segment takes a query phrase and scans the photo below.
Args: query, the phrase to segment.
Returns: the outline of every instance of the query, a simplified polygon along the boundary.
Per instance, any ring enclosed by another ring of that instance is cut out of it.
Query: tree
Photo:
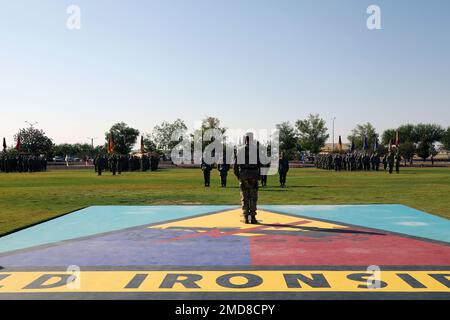
[[[423,159],[424,162],[430,155],[431,144],[427,141],[420,141],[417,148],[417,153],[419,157]]]
[[[396,133],[396,129],[387,129],[383,132],[381,142],[384,145],[388,145],[390,140],[392,140],[392,144],[395,144]]]
[[[288,122],[283,122],[275,126],[279,131],[279,150],[285,154],[289,159],[295,159],[295,154],[297,150],[297,138],[295,130],[293,126]]]
[[[364,138],[366,137],[368,142],[369,150],[373,150],[373,146],[375,138],[378,138],[378,135],[375,129],[371,123],[367,122],[366,124],[360,124],[358,125],[352,130],[351,135],[347,136],[349,141],[354,141],[356,149],[357,148],[362,149],[364,144]]]
[[[223,135],[226,131],[226,129],[225,127],[221,127],[221,123],[219,119],[215,117],[208,116],[202,120],[201,129],[203,134],[206,130],[211,129],[218,129]]]
[[[442,136],[442,139],[441,137],[440,141],[442,144],[443,149],[447,151],[447,155],[448,154],[450,153],[450,128],[449,126]]]
[[[166,121],[162,122],[161,124],[154,127],[152,135],[153,141],[158,149],[164,152],[168,152],[175,146],[178,144],[178,141],[172,141],[172,135],[176,130],[186,131],[187,127],[184,122],[184,121],[180,119],[176,119],[175,121],[171,123]]]
[[[114,124],[111,128],[110,131],[105,133],[105,138],[108,143],[110,135],[112,131],[114,143],[114,152],[121,154],[126,154],[130,153],[132,149],[136,142],[137,138],[139,134],[139,130],[133,128],[122,122]]]
[[[318,114],[310,114],[307,119],[301,120],[297,120],[295,124],[298,134],[298,140],[302,149],[305,150],[309,150],[311,153],[316,154],[320,152],[329,136],[327,133],[327,129],[325,120],[321,119]]]
[[[416,124],[414,131],[415,138],[415,142],[419,142],[423,141],[428,143],[430,145],[437,141],[440,141],[444,135],[445,134],[445,130],[439,125],[435,124],[425,124],[421,123],[417,125]]]
[[[20,129],[18,133],[15,136],[16,141],[20,137],[21,146],[20,147],[19,152],[37,156],[42,154],[47,156],[52,152],[53,143],[51,139],[47,137],[44,131],[31,126],[28,128]]]
[[[150,134],[146,134],[144,137],[144,147],[147,152],[157,152],[157,148],[156,144],[153,139],[153,136]]]
[[[405,141],[407,142],[400,143],[399,146],[399,152],[400,154],[403,158],[405,162],[405,166],[407,161],[409,161],[410,164],[412,164],[413,158],[416,151],[416,148],[414,143],[410,141]]]
[[[95,155],[94,149],[91,144],[86,143],[82,144],[78,143],[74,144],[69,144],[65,143],[63,144],[55,145],[53,148],[53,154],[57,156],[63,156],[67,155],[79,157],[79,158],[92,157]]]
[[[419,141],[419,137],[417,135],[416,128],[417,127],[412,124],[404,124],[406,125],[402,125],[397,129],[399,138],[399,144],[401,144],[410,141],[408,142],[413,142],[417,143]],[[395,133],[393,137],[393,140],[395,144]]]

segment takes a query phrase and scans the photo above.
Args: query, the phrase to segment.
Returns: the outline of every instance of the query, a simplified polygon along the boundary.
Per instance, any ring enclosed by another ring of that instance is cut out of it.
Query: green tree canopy
[[[443,134],[441,139],[440,140],[441,144],[442,142],[443,147],[446,151],[450,152],[450,127],[448,127]]]
[[[60,156],[66,156],[64,155],[75,156],[81,158],[83,158],[87,156],[92,157],[96,154],[95,153],[94,149],[91,145],[91,144],[86,143],[80,144],[82,143],[71,144],[66,143],[62,144],[54,145],[53,150],[53,155]]]
[[[405,163],[407,161],[412,162],[412,160],[416,151],[416,147],[415,144],[411,141],[406,141],[399,144],[399,150],[398,150],[403,159],[405,159]]]
[[[430,124],[418,123],[420,124],[416,125],[414,130],[415,132],[415,137],[416,141],[414,142],[425,142],[429,145],[433,144],[434,142],[439,141],[441,140],[445,133],[445,131],[440,125],[434,124]]]
[[[367,137],[368,144],[369,148],[369,150],[373,150],[373,147],[375,138],[378,138],[378,133],[377,133],[375,128],[374,127],[371,123],[367,122],[366,124],[359,124],[353,129],[351,133],[348,137],[348,141],[354,141],[355,147],[357,149],[362,149],[364,144],[364,138]]]
[[[297,149],[298,144],[297,143],[298,139],[294,127],[288,122],[283,122],[275,126],[279,131],[279,150],[285,154],[289,159],[294,159]]]
[[[139,135],[139,130],[129,127],[125,122],[121,122],[113,125],[109,131],[105,133],[105,138],[108,143],[111,131],[112,132],[114,141],[114,152],[121,154],[128,154],[132,149],[136,142],[137,138]]]
[[[20,129],[18,133],[15,136],[16,141],[18,137],[20,137],[21,145],[19,152],[28,154],[33,155],[40,155],[42,154],[48,156],[51,152],[53,147],[53,143],[51,139],[47,136],[43,130],[35,128],[32,125],[28,128]]]
[[[173,133],[177,130],[186,131],[187,127],[182,119],[177,119],[171,123],[166,121],[162,122],[161,124],[154,127],[152,134],[152,140],[156,145],[158,149],[164,152],[170,151],[170,150],[179,143],[176,141],[171,141]]]
[[[422,141],[418,144],[417,149],[417,153],[419,157],[423,159],[424,162],[430,155],[430,151],[431,145],[429,142],[426,141]]]
[[[307,119],[301,120],[297,120],[295,124],[298,134],[298,140],[302,149],[305,150],[309,150],[311,153],[316,154],[320,152],[329,136],[327,129],[325,120],[321,119],[318,114],[310,114]]]
[[[155,142],[154,141],[152,134],[148,134],[148,133],[144,135],[144,147],[147,153],[148,152],[157,152],[157,147]]]

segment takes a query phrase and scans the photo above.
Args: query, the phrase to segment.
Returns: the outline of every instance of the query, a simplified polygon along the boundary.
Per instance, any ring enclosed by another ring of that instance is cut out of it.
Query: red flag
[[[15,148],[18,152],[21,146],[21,143],[20,136],[18,136],[17,139],[17,143]]]
[[[395,144],[397,148],[399,144],[399,139],[398,130],[396,132],[396,141]]]
[[[109,154],[113,153],[114,149],[114,141],[112,131],[111,131],[109,136],[108,143],[108,152]]]

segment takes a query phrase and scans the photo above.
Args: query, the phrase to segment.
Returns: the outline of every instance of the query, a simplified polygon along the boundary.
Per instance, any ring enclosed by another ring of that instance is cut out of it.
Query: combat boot
[[[243,222],[246,224],[250,224],[251,222],[251,215],[247,213],[243,213],[242,215],[243,219]]]

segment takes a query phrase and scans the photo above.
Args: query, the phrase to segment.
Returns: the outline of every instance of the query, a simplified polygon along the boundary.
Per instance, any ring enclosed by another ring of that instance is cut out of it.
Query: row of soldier
[[[389,170],[389,174],[393,172],[394,169],[399,174],[400,162],[402,158],[394,146],[389,152],[382,157],[376,152],[370,154],[367,152],[335,153],[321,154],[315,157],[315,166],[320,169],[340,171],[342,170],[347,171],[379,171],[382,163],[384,171]]]
[[[9,156],[3,155],[0,159],[0,172],[8,173],[19,172],[19,173],[24,172],[39,172],[47,170],[47,161],[44,157],[32,156],[21,155],[15,156]]]
[[[280,186],[285,188],[286,184],[286,179],[287,173],[289,169],[289,162],[287,158],[281,153],[279,161],[278,170]],[[232,166],[230,164],[222,163],[217,163],[217,169],[219,173],[221,182],[221,187],[226,187],[227,181],[228,172]],[[204,179],[204,183],[205,187],[210,187],[210,180],[211,172],[214,168],[214,164],[208,164],[202,160],[201,168],[203,172]],[[258,163],[259,177],[262,187],[267,187],[267,174],[263,174],[267,171],[262,169],[268,169],[271,163],[265,164]]]
[[[131,172],[138,171],[157,171],[159,164],[159,156],[153,155],[142,155],[142,157],[127,155],[121,155],[114,154],[107,156],[103,155],[99,155],[94,158],[94,165],[95,171],[99,176],[102,175],[102,172],[108,170],[114,175],[129,171]]]

